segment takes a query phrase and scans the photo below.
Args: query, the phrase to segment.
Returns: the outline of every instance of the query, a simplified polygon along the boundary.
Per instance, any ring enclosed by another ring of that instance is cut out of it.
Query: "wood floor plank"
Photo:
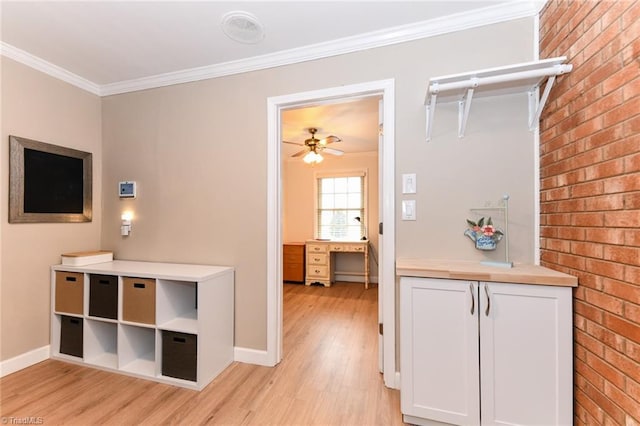
[[[385,388],[378,367],[377,302],[377,286],[365,291],[362,285],[350,283],[337,283],[329,288],[289,284],[284,284],[283,327],[283,360],[278,366],[271,368],[235,362],[202,391],[198,392],[55,360],[48,360],[0,379],[0,417],[11,418],[41,417],[46,425],[185,425],[208,424],[241,425],[402,425],[398,391]]]

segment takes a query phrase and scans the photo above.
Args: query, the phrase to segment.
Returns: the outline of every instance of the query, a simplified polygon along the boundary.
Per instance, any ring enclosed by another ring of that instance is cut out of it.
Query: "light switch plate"
[[[402,200],[402,220],[411,220],[415,221],[416,219],[416,201],[414,200]]]
[[[416,174],[414,173],[412,174],[403,174],[402,177],[402,193],[405,194],[415,194],[416,192]]]

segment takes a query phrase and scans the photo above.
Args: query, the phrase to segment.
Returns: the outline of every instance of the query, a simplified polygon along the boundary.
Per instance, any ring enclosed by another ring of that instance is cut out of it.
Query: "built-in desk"
[[[305,284],[319,283],[327,287],[331,285],[333,274],[332,264],[334,263],[332,258],[335,253],[346,252],[362,253],[364,257],[364,271],[365,289],[368,289],[369,279],[369,263],[368,259],[369,249],[368,240],[348,241],[336,241],[306,240],[306,273]]]

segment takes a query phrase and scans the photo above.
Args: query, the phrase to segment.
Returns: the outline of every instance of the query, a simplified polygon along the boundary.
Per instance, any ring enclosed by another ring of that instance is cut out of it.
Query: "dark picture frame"
[[[92,154],[86,152],[11,135],[9,139],[9,223],[55,223],[60,222],[69,223],[92,222]]]

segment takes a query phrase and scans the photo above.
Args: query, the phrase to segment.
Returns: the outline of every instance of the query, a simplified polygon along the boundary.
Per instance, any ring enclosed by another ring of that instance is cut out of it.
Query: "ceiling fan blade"
[[[284,140],[281,142],[288,144],[296,145],[301,146],[305,146],[304,144],[300,143],[292,142],[288,141],[284,141]]]
[[[304,149],[300,151],[299,151],[292,155],[290,156],[293,157],[299,157],[305,154],[310,151],[308,149]]]
[[[325,148],[321,151],[332,155],[340,156],[344,154],[344,151],[339,150],[330,148]]]
[[[342,140],[338,137],[333,135],[331,135],[327,137],[323,139],[322,139],[318,142],[320,146],[321,145],[324,146],[328,144],[336,142],[340,142]]]

